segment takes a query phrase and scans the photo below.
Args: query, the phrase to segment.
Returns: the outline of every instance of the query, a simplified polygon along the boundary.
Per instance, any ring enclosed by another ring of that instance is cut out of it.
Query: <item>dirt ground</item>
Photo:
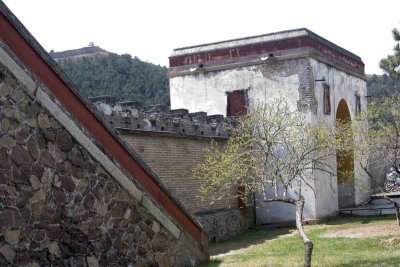
[[[210,247],[210,256],[223,256],[240,253],[244,250],[252,246],[267,242],[274,239],[279,238],[287,237],[295,235],[297,232],[293,229],[283,228],[278,230],[275,230],[274,235],[268,236],[263,235],[258,238],[253,238],[249,241],[250,240],[243,240],[236,242],[224,242]]]
[[[343,227],[341,226],[332,228],[322,235],[320,236],[327,238],[339,237],[358,238],[373,237],[396,236],[400,236],[400,228],[397,224],[392,222],[386,223],[378,223],[358,224],[350,226]]]

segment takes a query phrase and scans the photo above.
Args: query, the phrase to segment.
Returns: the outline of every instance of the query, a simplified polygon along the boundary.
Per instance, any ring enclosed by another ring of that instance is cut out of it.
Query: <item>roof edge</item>
[[[308,37],[331,48],[332,49],[337,51],[348,57],[361,63],[363,63],[361,57],[341,47],[326,39],[306,28],[298,28],[289,30],[281,31],[259,35],[250,36],[239,38],[231,39],[191,46],[184,47],[173,49],[173,52],[169,58],[179,57],[179,56],[195,54],[201,52],[207,52],[221,50],[231,48],[243,47],[247,45],[263,43],[267,43],[277,41],[286,40],[301,37]],[[272,37],[285,34],[293,36],[272,39]],[[197,48],[204,48],[202,51],[194,52],[196,51],[189,51],[185,52],[182,50],[193,50]],[[267,38],[270,37],[270,40],[255,40],[251,43],[251,39],[258,39]],[[249,44],[240,44],[237,42],[249,40]],[[210,49],[205,48],[209,45]],[[227,46],[222,46],[224,43]],[[236,45],[231,43],[235,43],[236,41]],[[216,48],[211,48],[213,46]],[[221,45],[220,47],[216,46]]]

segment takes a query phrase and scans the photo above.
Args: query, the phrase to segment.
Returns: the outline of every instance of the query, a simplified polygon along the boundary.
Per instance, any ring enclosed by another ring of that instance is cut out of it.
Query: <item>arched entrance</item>
[[[347,151],[339,150],[337,152],[337,166],[338,200],[339,208],[353,207],[355,204],[355,188],[354,181],[355,183],[354,166],[354,153],[352,149]],[[347,124],[351,124],[351,118],[348,106],[345,100],[343,98],[339,103],[336,114],[336,125],[339,127],[344,127],[341,125]],[[343,140],[347,144],[351,144],[353,140]],[[352,139],[352,136],[347,137]]]

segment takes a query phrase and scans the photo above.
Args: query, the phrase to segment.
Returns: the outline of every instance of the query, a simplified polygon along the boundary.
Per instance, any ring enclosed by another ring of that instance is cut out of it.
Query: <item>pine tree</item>
[[[400,33],[399,29],[394,28],[392,31],[393,37],[396,43],[393,50],[394,50],[394,54],[393,55],[389,55],[385,58],[380,61],[380,68],[386,73],[397,80],[399,79],[400,75]],[[396,82],[397,88],[398,90],[398,82]]]

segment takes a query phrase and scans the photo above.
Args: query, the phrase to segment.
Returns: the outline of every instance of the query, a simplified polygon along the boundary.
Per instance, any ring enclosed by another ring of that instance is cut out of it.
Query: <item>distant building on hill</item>
[[[71,58],[91,57],[99,55],[105,55],[110,54],[110,52],[103,49],[98,46],[91,46],[81,48],[63,51],[58,52],[50,51],[50,56],[57,61],[60,60]]]

